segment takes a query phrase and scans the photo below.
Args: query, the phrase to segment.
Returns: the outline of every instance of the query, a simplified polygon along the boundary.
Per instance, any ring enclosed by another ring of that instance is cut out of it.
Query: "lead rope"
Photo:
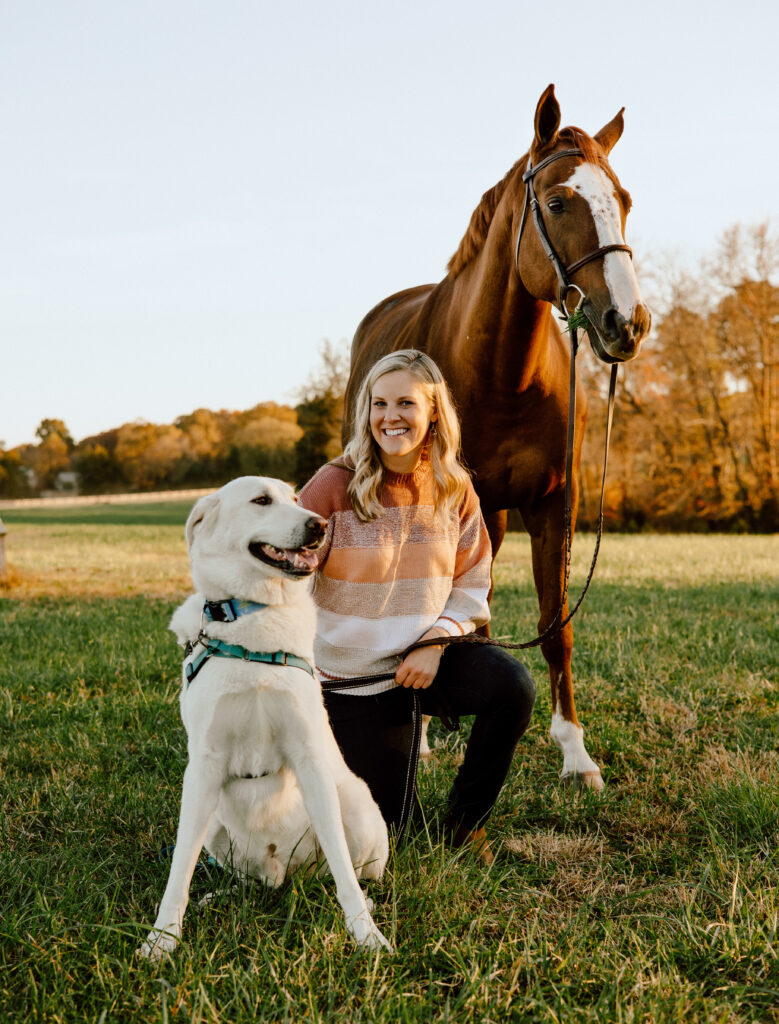
[[[546,628],[530,641],[515,643],[501,641],[475,634],[418,641],[404,652],[404,656],[416,649],[427,646],[455,644],[459,643],[484,644],[514,650],[521,650],[536,647],[555,636],[570,622],[580,607],[592,581],[597,561],[603,529],[603,511],[607,468],[618,372],[618,363],[612,363],[609,386],[602,477],[595,547],[586,581],[573,609],[560,622],[567,599],[570,574],[572,543],[573,481],[573,445],[575,429],[575,390],[576,384],[575,361],[578,344],[577,328],[571,326],[571,361],[569,405],[567,435],[564,525],[564,575],[561,602],[556,614]]]

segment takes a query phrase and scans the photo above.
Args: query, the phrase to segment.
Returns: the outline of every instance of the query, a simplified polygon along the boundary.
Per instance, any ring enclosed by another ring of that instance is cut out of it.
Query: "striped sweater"
[[[353,511],[346,491],[352,473],[336,465],[324,465],[299,493],[301,506],[329,520],[312,591],[318,610],[315,662],[322,678],[329,679],[393,672],[401,662],[400,653],[435,625],[451,635],[465,634],[490,620],[487,597],[490,586],[491,547],[477,497],[470,482],[461,506],[444,520],[434,515],[434,490],[431,464],[422,460],[413,474],[397,474],[385,470],[380,500],[385,512],[375,520],[363,523]],[[391,680],[344,692],[355,694],[378,693],[397,685]]]

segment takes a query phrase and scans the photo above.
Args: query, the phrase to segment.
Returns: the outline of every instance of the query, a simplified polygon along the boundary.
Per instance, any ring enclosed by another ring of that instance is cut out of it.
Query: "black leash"
[[[422,718],[418,691],[411,689],[412,701],[412,737],[406,773],[400,819],[396,834],[398,843],[402,838],[411,812],[416,786],[416,780],[422,725]],[[379,682],[395,680],[395,671],[387,673],[339,680],[321,680],[322,692],[348,690]],[[458,722],[456,728],[460,728]]]

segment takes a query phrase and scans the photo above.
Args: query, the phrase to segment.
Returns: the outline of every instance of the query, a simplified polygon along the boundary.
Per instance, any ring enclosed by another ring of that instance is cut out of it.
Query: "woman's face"
[[[370,421],[371,433],[379,448],[381,461],[386,468],[395,472],[404,473],[413,471],[417,464],[431,423],[437,420],[437,415],[420,379],[408,370],[396,370],[384,374],[375,382],[371,397]]]

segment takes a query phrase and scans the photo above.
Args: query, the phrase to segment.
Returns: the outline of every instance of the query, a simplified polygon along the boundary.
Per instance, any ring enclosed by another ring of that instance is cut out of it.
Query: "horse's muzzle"
[[[625,362],[633,359],[638,353],[641,343],[648,333],[651,325],[651,315],[647,307],[642,302],[635,309],[629,320],[613,307],[609,308],[599,320],[588,312],[588,318],[597,327],[589,332],[590,341],[594,352],[605,363]]]

